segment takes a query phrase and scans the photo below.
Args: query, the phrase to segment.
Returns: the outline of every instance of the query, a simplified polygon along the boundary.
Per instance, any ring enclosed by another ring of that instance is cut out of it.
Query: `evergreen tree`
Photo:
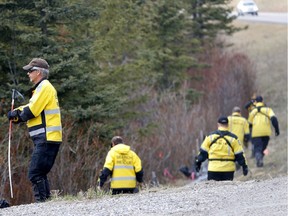
[[[66,0],[62,1],[50,0],[42,1],[38,0],[26,1],[13,0],[8,2],[0,0],[0,75],[1,87],[0,94],[1,98],[10,98],[11,88],[15,88],[21,91],[26,91],[31,86],[21,67],[35,57],[43,57],[50,63],[51,67],[50,79],[57,89],[59,94],[60,104],[63,109],[73,113],[76,121],[83,121],[92,119],[105,124],[112,121],[115,116],[119,117],[118,125],[111,128],[117,128],[125,125],[127,120],[133,117],[135,112],[134,106],[145,98],[147,91],[152,88],[162,91],[169,89],[176,90],[187,77],[187,70],[192,67],[199,67],[198,56],[208,38],[212,42],[223,29],[228,33],[232,33],[235,29],[230,26],[232,19],[229,15],[229,10],[226,6],[227,1],[175,0],[108,0],[86,1]]]
[[[11,87],[24,91],[31,87],[25,74],[21,67],[26,64],[34,57],[41,57],[46,59],[51,66],[50,71],[50,80],[57,88],[60,100],[61,106],[67,109],[71,106],[75,106],[79,96],[85,98],[84,90],[86,90],[85,79],[93,80],[94,78],[91,72],[93,63],[93,60],[90,55],[90,49],[93,38],[90,34],[89,22],[97,16],[89,4],[73,4],[68,1],[56,1],[52,0],[40,1],[24,1],[10,1],[7,4],[4,0],[0,5],[0,46],[1,50],[0,52],[1,78],[3,87],[1,89],[1,97],[9,96]],[[84,80],[82,78],[85,73]]]
[[[219,34],[226,34],[230,35],[237,31],[241,29],[233,26],[232,23],[236,18],[235,16],[232,16],[232,9],[229,5],[231,0],[187,0],[188,5],[187,10],[191,17],[193,21],[193,28],[192,33],[193,37],[200,38],[203,43],[213,43]]]
[[[185,10],[185,1],[161,0],[159,1],[151,1],[145,5],[147,11],[146,18],[151,22],[148,26],[150,34],[145,45],[151,61],[151,68],[157,76],[157,82],[155,88],[161,91],[171,89],[177,90],[177,88],[185,78],[187,69],[195,65],[196,64],[196,60],[193,55],[194,51],[199,49],[199,40],[190,37],[188,29],[192,24],[191,19],[188,19],[189,16]]]

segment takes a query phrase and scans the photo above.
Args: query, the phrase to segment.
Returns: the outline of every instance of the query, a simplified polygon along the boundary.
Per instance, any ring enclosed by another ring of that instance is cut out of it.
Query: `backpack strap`
[[[258,113],[262,114],[268,118],[269,119],[271,118],[266,114],[261,111],[261,108],[264,108],[266,106],[261,106],[257,107],[254,108],[256,108],[258,112],[254,114],[256,115]]]
[[[214,132],[210,135],[215,134],[220,135],[212,141],[209,147],[209,148],[214,144],[221,138],[223,138],[230,147],[234,153],[234,149],[233,149],[231,144],[229,140],[226,138],[225,137],[225,136],[229,136],[234,138],[237,138],[237,136],[235,137],[235,135],[229,132],[230,131],[224,132],[224,133],[218,130]]]

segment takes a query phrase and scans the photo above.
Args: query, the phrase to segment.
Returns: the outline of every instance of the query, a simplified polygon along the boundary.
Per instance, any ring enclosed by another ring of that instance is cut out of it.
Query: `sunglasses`
[[[28,71],[29,74],[35,71],[37,71],[37,69],[32,69]]]

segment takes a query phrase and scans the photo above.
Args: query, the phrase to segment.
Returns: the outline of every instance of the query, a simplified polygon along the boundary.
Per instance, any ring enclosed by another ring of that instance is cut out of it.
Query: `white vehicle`
[[[257,17],[258,13],[258,8],[256,4],[253,0],[241,0],[237,5],[237,10],[238,16],[244,16],[246,14],[256,15]]]

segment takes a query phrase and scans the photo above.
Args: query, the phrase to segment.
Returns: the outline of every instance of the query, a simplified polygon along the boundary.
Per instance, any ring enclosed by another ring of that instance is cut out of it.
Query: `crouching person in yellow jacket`
[[[123,140],[121,136],[116,136],[112,138],[111,145],[111,149],[107,154],[105,162],[104,167],[100,175],[100,182],[98,187],[101,189],[108,177],[111,176],[111,183],[110,187],[113,195],[123,193],[132,193],[137,192],[136,187],[136,182],[143,183],[143,174],[144,174],[140,159],[136,153],[130,149],[130,146],[123,144]]]
[[[209,160],[208,165],[208,180],[214,180],[219,181],[230,180],[232,181],[234,177],[235,167],[236,160],[243,169],[243,175],[247,176],[248,172],[248,168],[245,157],[242,145],[236,135],[228,131],[228,117],[220,117],[218,120],[218,130],[211,133],[205,138],[201,146],[200,151],[196,159],[196,171],[199,172],[202,163],[207,159]]]

